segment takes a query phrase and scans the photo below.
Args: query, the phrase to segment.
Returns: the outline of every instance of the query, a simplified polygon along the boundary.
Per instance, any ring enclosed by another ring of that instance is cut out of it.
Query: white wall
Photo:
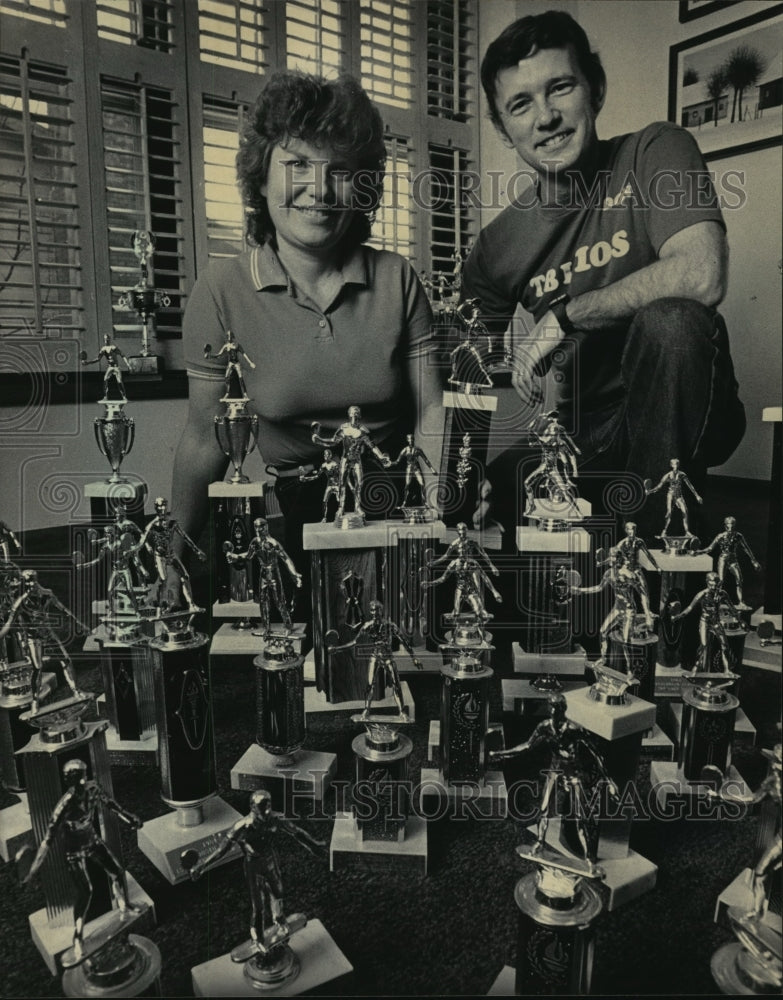
[[[755,479],[769,478],[773,426],[761,423],[761,409],[781,403],[781,220],[781,148],[776,148],[710,161],[711,171],[744,170],[745,205],[725,214],[731,253],[730,289],[721,308],[729,328],[736,372],[748,418],[748,432],[736,455],[713,473]],[[606,137],[635,130],[653,121],[667,119],[669,48],[673,45],[771,5],[766,3],[746,2],[680,25],[676,0],[480,0],[479,54],[513,18],[550,9],[565,9],[579,20],[602,59],[608,78],[607,100],[598,120],[599,135]],[[520,165],[514,154],[505,148],[488,122],[482,122],[480,169],[514,171]],[[486,225],[499,209],[493,207],[482,211],[482,223]]]

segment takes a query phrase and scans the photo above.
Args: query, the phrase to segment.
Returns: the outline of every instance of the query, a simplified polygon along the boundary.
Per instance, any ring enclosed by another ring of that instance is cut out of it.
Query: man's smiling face
[[[566,48],[547,48],[519,61],[516,65],[498,71],[495,82],[496,105],[506,139],[516,150],[525,163],[540,174],[556,174],[578,167],[596,142],[595,120],[604,95],[594,100],[589,84],[570,46]]]

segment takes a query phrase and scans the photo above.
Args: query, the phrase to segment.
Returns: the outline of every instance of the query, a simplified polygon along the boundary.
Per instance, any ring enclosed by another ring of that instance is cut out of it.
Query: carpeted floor
[[[330,873],[327,860],[315,858],[285,837],[279,847],[285,882],[287,909],[319,918],[354,967],[353,979],[340,995],[390,996],[485,995],[503,966],[515,961],[516,912],[513,887],[526,868],[513,849],[521,840],[521,825],[513,820],[432,822],[429,829],[429,874],[423,878],[385,873]],[[656,889],[598,921],[593,992],[606,995],[711,995],[716,991],[709,970],[710,955],[731,935],[712,921],[717,894],[746,866],[754,848],[758,819],[753,813],[734,820],[694,819],[665,822],[643,813],[635,817],[631,845],[659,866]],[[230,864],[196,882],[172,888],[135,847],[135,835],[123,833],[125,865],[155,901],[158,925],[150,935],[163,953],[163,996],[192,996],[190,969],[195,965],[225,952],[247,937],[248,902],[239,864]],[[40,885],[19,886],[11,864],[0,869],[0,944],[3,996],[15,998],[61,996],[59,983],[49,975],[29,938],[27,914],[44,904]],[[213,692],[220,794],[240,811],[246,811],[247,795],[229,788],[229,769],[252,742],[254,733],[253,674],[249,661],[225,660],[213,664]],[[759,732],[759,745],[771,746],[779,736],[781,674],[751,668],[744,679],[743,706]],[[113,767],[114,797],[145,820],[164,812],[156,767]],[[415,780],[426,761],[428,722],[439,715],[440,679],[436,676],[408,675],[416,706],[411,773]],[[353,762],[350,744],[355,730],[344,718],[309,720],[308,747],[338,753],[338,778],[350,782]],[[756,553],[764,552],[765,499],[762,493],[752,511],[736,512]],[[742,772],[754,787],[766,772],[763,760],[756,749],[736,758]],[[508,673],[507,644],[500,637],[491,718],[502,719],[499,678]],[[310,833],[329,843],[331,819],[305,821]],[[531,758],[524,771],[518,762],[507,771],[507,778],[535,777],[540,763]],[[79,675],[86,686],[98,687],[98,672],[94,662],[82,662]],[[638,779],[639,798],[646,803],[650,765],[641,764]],[[507,718],[507,739],[518,739],[520,720]],[[749,603],[759,603],[760,581],[749,582]],[[334,812],[334,798],[328,799],[327,811]]]

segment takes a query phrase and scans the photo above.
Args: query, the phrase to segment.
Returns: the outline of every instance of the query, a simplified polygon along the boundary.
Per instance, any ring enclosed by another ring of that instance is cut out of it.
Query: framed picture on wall
[[[737,0],[680,0],[679,5],[679,18],[680,22],[686,22],[712,13],[734,5],[739,1]]]
[[[783,117],[783,3],[776,3],[738,21],[712,30],[670,47],[668,120],[686,127],[694,136],[707,160],[779,144]]]

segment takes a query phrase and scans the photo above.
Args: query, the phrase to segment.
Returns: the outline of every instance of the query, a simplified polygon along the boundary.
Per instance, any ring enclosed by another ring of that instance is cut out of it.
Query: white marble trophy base
[[[728,908],[736,907],[744,911],[750,911],[753,907],[752,878],[752,869],[745,867],[719,895],[716,904],[714,915],[714,922],[726,927],[730,927],[727,916]],[[762,921],[772,928],[780,931],[781,923],[781,915],[768,910]]]
[[[64,952],[73,945],[73,924],[70,918],[61,925],[53,927],[49,924],[46,909],[42,908],[29,915],[28,920],[33,941],[50,972],[54,977],[62,972],[60,960]],[[148,907],[143,920],[135,926],[141,931],[153,928],[156,922],[153,901],[131,874],[126,872],[128,895],[132,905],[140,907]],[[97,930],[104,918],[99,916],[85,925],[84,933],[85,939]]]
[[[645,732],[653,726],[656,716],[656,706],[635,696],[625,693],[626,705],[610,705],[593,700],[590,696],[590,687],[584,687],[566,693],[567,710],[566,715],[569,720],[598,736],[611,742],[636,733]]]
[[[488,996],[515,996],[516,969],[512,966],[504,966],[487,993]]]
[[[533,525],[522,525],[517,527],[516,542],[518,551],[522,554],[585,554],[591,551],[591,539],[589,533],[583,528],[571,524],[566,530],[558,531],[545,531]]]
[[[658,866],[636,852],[629,849],[626,855],[620,858],[603,858],[599,852],[598,863],[607,876],[598,883],[607,894],[606,910],[611,911],[638,898],[656,886]],[[558,816],[549,821],[546,840],[549,844],[556,845],[556,849],[567,857],[578,860],[578,856],[565,847],[560,839],[561,820]]]
[[[257,621],[251,628],[236,628],[230,621],[219,626],[212,639],[210,649],[210,656],[258,655],[262,653],[265,647],[264,639],[260,636],[252,633],[260,631],[260,626]],[[295,652],[300,653],[304,637],[305,625],[295,623],[293,631],[289,637],[292,641]],[[215,609],[232,608],[236,609],[241,606],[241,602],[233,602],[233,604],[217,604],[213,606],[214,617],[230,617]],[[257,620],[258,610],[258,602],[247,602],[254,609]],[[237,613],[231,616],[235,622],[242,620],[243,615]],[[273,629],[277,626],[273,624]]]
[[[487,770],[481,782],[472,781],[451,784],[446,782],[440,769],[432,768],[422,768],[419,786],[418,814],[428,821],[445,818],[456,819],[479,818],[504,819],[507,814],[507,790],[502,770]]]
[[[0,810],[0,856],[5,862],[9,862],[16,857],[17,852],[26,846],[35,847],[35,843],[26,792],[17,792],[19,802]]]
[[[427,760],[440,768],[440,741],[441,727],[439,719],[434,719],[430,721],[428,733],[428,753]],[[491,734],[499,733],[498,749],[503,746],[503,728],[502,723],[489,723],[487,731],[487,737],[489,740]]]
[[[363,839],[355,817],[350,812],[337,812],[330,845],[330,871],[354,870],[365,872],[391,872],[395,874],[408,873],[421,876],[427,875],[427,822],[416,814],[407,818],[403,839],[399,841]]]
[[[734,729],[733,746],[740,746],[751,749],[756,743],[756,730],[741,707],[736,708]],[[683,704],[671,702],[668,706],[668,731],[675,745],[679,745],[683,710]]]
[[[660,761],[655,760],[650,763],[650,781],[660,816],[671,819],[684,817],[705,818],[717,818],[724,814],[732,818],[736,817],[737,804],[729,804],[707,797],[704,791],[705,785],[699,782],[686,780],[676,762]],[[731,783],[738,796],[751,796],[751,791],[743,778],[734,766],[730,765],[726,774],[726,781]],[[683,809],[674,807],[677,800],[685,800]]]
[[[155,765],[158,761],[158,736],[157,731],[151,732],[145,740],[122,740],[113,726],[110,723],[106,733],[106,744],[111,764],[120,765],[134,764],[149,765]],[[97,700],[98,713],[106,716],[105,695],[100,695]]]
[[[687,551],[680,554],[675,554],[655,549],[652,554],[661,572],[678,573],[699,573],[704,574],[713,569],[713,558],[708,555],[691,555]],[[655,572],[655,569],[643,551],[640,555],[640,564],[647,572]]]
[[[230,498],[263,497],[267,486],[267,481],[252,481],[244,483],[233,483],[225,481],[215,481],[208,485],[208,496],[211,498]]]
[[[781,645],[780,628],[779,622],[780,616],[778,616],[778,622],[776,636],[777,644],[761,646],[761,641],[755,631],[751,631],[747,635],[744,646],[743,666],[779,672],[783,669],[783,645]],[[768,621],[776,616],[768,616]]]
[[[190,874],[182,867],[180,856],[184,850],[196,850],[202,858],[216,847],[224,835],[241,817],[236,810],[216,795],[202,802],[203,820],[197,826],[185,827],[177,824],[177,811],[172,811],[147,822],[137,831],[138,847],[171,884],[178,884],[188,879]],[[232,848],[214,867],[230,862],[240,857],[239,848]]]
[[[405,525],[400,522],[386,521],[369,521],[361,527],[342,529],[334,523],[309,523],[303,525],[303,547],[304,551],[317,550],[331,550],[397,547],[400,528],[408,530],[415,529],[416,525]],[[422,525],[418,528],[430,529],[430,525]]]
[[[292,935],[288,944],[299,959],[301,970],[298,976],[272,989],[261,992],[253,987],[245,977],[243,963],[233,963],[229,953],[194,967],[191,971],[194,995],[198,997],[218,997],[301,996],[313,992],[324,994],[323,987],[329,983],[329,992],[325,995],[338,996],[343,995],[346,979],[353,972],[353,968],[319,920],[310,920],[303,928]]]
[[[273,799],[293,808],[295,804],[315,800],[322,804],[325,794],[336,774],[337,759],[335,754],[302,749],[295,751],[292,762],[280,765],[280,758],[275,757],[254,742],[231,769],[231,787],[238,790],[251,791],[264,787],[272,793]]]
[[[560,677],[567,676],[584,680],[585,668],[587,664],[587,658],[584,649],[577,645],[573,652],[555,652],[533,653],[526,652],[520,643],[514,643],[512,647],[513,657],[513,669],[515,673],[527,675],[533,679],[550,674]]]
[[[120,470],[120,481],[112,483],[108,478],[112,472],[108,469],[107,478],[103,480],[86,483],[83,490],[85,498],[89,500],[95,499],[100,500],[123,501],[128,505],[134,505],[142,503],[147,493],[147,485],[134,474],[126,475]]]
[[[304,700],[305,712],[309,714],[338,713],[355,713],[363,711],[365,704],[364,700],[360,700],[332,703],[327,701],[325,692],[319,692],[313,687],[304,687]],[[371,708],[373,716],[380,713],[385,714],[396,715],[397,707],[393,696],[390,692],[383,699],[373,701]],[[409,722],[415,722],[415,706],[410,689],[407,681],[401,681],[402,696],[404,704],[409,710]]]
[[[643,757],[649,760],[673,761],[675,754],[675,744],[657,723],[648,732],[642,739],[641,752]]]

